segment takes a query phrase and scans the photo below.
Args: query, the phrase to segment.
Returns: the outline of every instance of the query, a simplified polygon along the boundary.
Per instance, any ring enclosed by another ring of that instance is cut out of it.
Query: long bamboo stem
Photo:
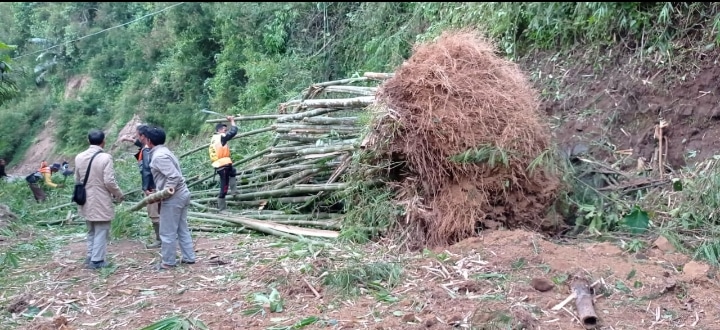
[[[149,204],[159,202],[166,199],[170,197],[174,194],[174,188],[167,188],[160,191],[151,194],[147,196],[133,206],[128,209],[129,212],[134,212]]]

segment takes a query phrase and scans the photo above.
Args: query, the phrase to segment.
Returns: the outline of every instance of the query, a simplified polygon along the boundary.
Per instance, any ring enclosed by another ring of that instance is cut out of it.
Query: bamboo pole
[[[55,210],[70,206],[75,205],[74,201],[70,203],[67,203],[59,205],[41,210],[37,211],[36,214],[40,214]]]
[[[269,203],[271,201],[282,204],[290,204],[305,203],[316,198],[315,196],[297,196],[293,197],[283,197],[268,199],[262,199],[246,201],[238,201],[228,200],[226,204],[231,205],[246,207],[251,207],[258,206]],[[213,199],[209,199],[206,201],[213,201]]]
[[[380,73],[370,72],[366,72],[362,75],[368,79],[379,80],[385,80],[394,77],[395,73]]]
[[[302,122],[313,124],[326,125],[358,125],[359,121],[358,117],[333,117],[320,116],[316,117],[311,117],[303,118]],[[355,127],[358,129],[360,127]]]
[[[133,206],[128,209],[128,212],[134,212],[139,210],[146,205],[162,201],[170,197],[174,194],[174,188],[167,188],[160,191],[151,194],[147,196]]]
[[[235,215],[224,214],[220,215],[192,212],[188,212],[188,216],[201,217],[213,219],[217,219],[240,224],[248,228],[262,232],[266,232],[266,229],[271,229],[275,231],[283,232],[289,234],[304,236],[330,238],[338,238],[339,233],[335,231],[302,228],[293,226],[278,224],[271,221],[262,221]]]
[[[261,120],[276,119],[282,116],[283,115],[264,115],[244,116],[238,115],[233,119],[236,121],[248,121]],[[225,122],[228,120],[226,119],[221,118],[217,119],[210,119],[205,121],[205,123],[218,123]]]
[[[326,93],[343,93],[361,95],[366,96],[370,96],[375,95],[377,91],[376,87],[347,86],[346,86],[327,86],[322,91]]]
[[[355,82],[366,81],[370,78],[367,77],[358,77],[354,78],[349,78],[332,81],[325,82],[312,84],[311,87],[324,87],[336,85],[343,85],[350,84]]]
[[[306,117],[313,117],[329,113],[348,110],[347,108],[333,108],[330,107],[326,108],[321,108],[313,109],[303,112],[295,113],[287,115],[277,119],[276,123],[281,123],[301,120]]]
[[[320,171],[320,168],[309,168],[311,169],[306,169],[296,173],[284,179],[280,182],[273,186],[272,186],[271,190],[279,189],[301,182],[306,179],[310,176]]]
[[[339,184],[325,185],[316,185],[304,187],[300,185],[298,185],[288,188],[263,191],[234,195],[227,199],[230,200],[241,200],[257,198],[278,197],[282,197],[306,193],[315,193],[327,190],[328,191],[333,190],[333,191],[346,189],[347,184],[343,183]],[[215,198],[208,198],[204,199],[198,199],[197,202],[210,202],[215,201]]]

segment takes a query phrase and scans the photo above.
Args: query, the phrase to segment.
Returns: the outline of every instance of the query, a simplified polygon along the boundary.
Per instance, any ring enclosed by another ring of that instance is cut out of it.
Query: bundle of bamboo
[[[193,205],[208,211],[190,213],[191,224],[203,223],[202,230],[208,230],[208,223],[218,228],[231,227],[242,227],[295,240],[304,240],[304,236],[333,238],[337,237],[342,215],[337,209],[338,201],[333,198],[331,193],[342,190],[348,186],[342,181],[342,174],[350,167],[352,153],[359,147],[363,125],[358,116],[366,112],[366,107],[374,103],[377,86],[372,87],[351,85],[360,82],[378,83],[394,75],[386,73],[366,73],[360,77],[313,84],[302,93],[302,97],[281,104],[276,115],[236,116],[235,121],[242,121],[274,119],[275,123],[270,126],[236,135],[235,139],[271,131],[276,133],[271,145],[259,152],[233,163],[237,170],[238,193],[227,196],[228,209],[222,215],[212,214],[213,204],[216,200],[217,189],[192,191]],[[211,174],[187,183],[192,187],[212,177]],[[209,147],[205,145],[180,156],[184,156]],[[207,123],[221,123],[224,119],[210,119]],[[289,204],[295,212],[290,214],[284,210]],[[324,228],[315,229],[301,227]]]

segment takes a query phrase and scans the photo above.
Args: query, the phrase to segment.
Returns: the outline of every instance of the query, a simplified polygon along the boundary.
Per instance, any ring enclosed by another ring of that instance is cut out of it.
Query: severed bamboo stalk
[[[217,219],[240,224],[248,228],[263,232],[266,232],[265,229],[271,229],[290,234],[313,237],[336,238],[338,237],[339,233],[335,231],[312,229],[298,227],[278,224],[271,221],[265,221],[257,220],[241,216],[225,214],[220,215],[192,212],[188,212],[189,216]]]
[[[280,189],[294,184],[299,183],[306,179],[310,176],[320,171],[320,168],[309,168],[296,173],[284,179],[280,182],[274,185],[271,189]]]
[[[345,111],[349,109],[346,108],[319,108],[317,109],[313,109],[302,112],[290,114],[277,119],[276,123],[282,123],[301,120],[306,117],[313,117],[333,112]]]
[[[365,72],[363,76],[369,79],[378,80],[383,80],[388,79],[394,77],[395,73],[381,73],[369,72]]]
[[[262,199],[246,201],[238,201],[228,200],[227,203],[229,205],[233,205],[245,207],[249,207],[258,206],[266,204],[270,201],[276,202],[280,204],[290,204],[305,203],[316,198],[315,196],[296,196],[294,197],[283,197],[268,199]],[[209,199],[205,201],[212,201],[215,199]]]
[[[311,124],[328,125],[356,125],[360,122],[358,117],[334,117],[320,116],[318,117],[311,117],[303,118],[301,122],[306,122]]]
[[[198,218],[202,218],[217,219],[241,225],[247,228],[268,234],[275,235],[297,241],[323,245],[329,245],[329,244],[305,238],[304,236],[309,236],[329,238],[336,238],[340,234],[335,231],[312,229],[277,224],[267,221],[266,222],[237,216],[220,215],[192,212],[188,212],[188,215]]]
[[[312,132],[321,132],[328,133],[334,131],[340,133],[358,133],[361,127],[349,125],[319,125],[305,124],[287,123],[285,124],[280,124],[274,125],[276,132],[280,133],[284,133],[292,131],[296,131],[301,132],[305,131]]]
[[[162,201],[170,197],[174,194],[174,188],[167,188],[160,191],[151,194],[147,196],[133,206],[128,209],[129,212],[134,212],[139,210],[146,205]]]
[[[327,191],[334,190],[342,190],[346,188],[348,184],[342,183],[338,184],[326,185],[310,185],[306,186],[296,185],[292,187],[281,189],[263,191],[234,195],[227,199],[230,200],[243,200],[256,198],[277,197],[285,197],[300,194],[315,193],[327,190]],[[217,200],[214,198],[208,198],[204,199],[198,199],[197,202],[211,202]]]
[[[235,117],[234,118],[235,121],[246,121],[261,120],[276,119],[282,116],[283,115],[265,115],[245,116],[241,116],[239,115]],[[219,118],[221,119],[214,119],[206,120],[205,123],[217,123],[226,122],[227,120],[223,118]]]
[[[575,300],[579,319],[585,329],[594,329],[598,324],[598,318],[593,306],[593,300],[594,296],[587,281],[583,279],[577,278],[571,284],[572,290],[576,297]]]
[[[325,82],[312,84],[311,87],[317,88],[318,87],[324,87],[338,85],[343,85],[350,84],[355,82],[366,81],[368,80],[368,77],[358,77],[354,78],[349,78],[332,81]]]
[[[41,210],[37,211],[36,214],[40,214],[55,210],[60,209],[66,207],[75,205],[74,201],[70,203],[67,203],[59,205]]]
[[[322,92],[329,93],[343,93],[360,95],[369,96],[375,95],[377,91],[376,87],[347,86],[346,86],[337,85],[339,86],[330,86],[323,88]]]

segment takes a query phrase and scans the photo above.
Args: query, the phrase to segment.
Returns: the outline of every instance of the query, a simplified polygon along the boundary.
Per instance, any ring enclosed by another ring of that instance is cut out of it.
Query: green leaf
[[[624,224],[630,228],[631,233],[636,234],[642,233],[648,229],[649,225],[649,216],[647,212],[641,209],[636,205],[630,213],[623,217]]]
[[[673,187],[673,191],[681,191],[683,190],[683,186],[682,181],[678,178],[673,178],[672,181]]]

